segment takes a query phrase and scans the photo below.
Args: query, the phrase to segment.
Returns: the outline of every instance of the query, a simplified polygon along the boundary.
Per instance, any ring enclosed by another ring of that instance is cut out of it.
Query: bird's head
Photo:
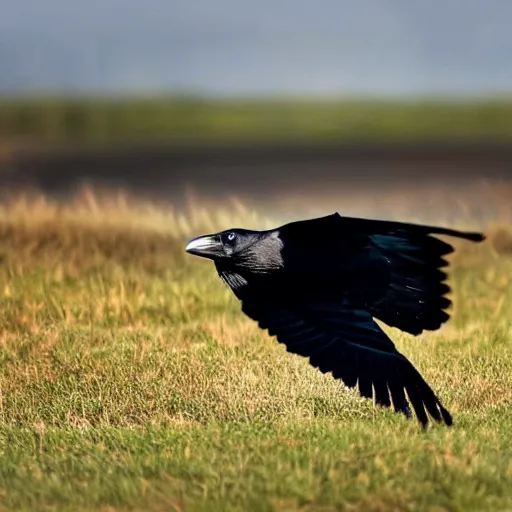
[[[262,232],[240,229],[231,229],[218,233],[200,236],[191,240],[186,247],[185,252],[215,261],[235,257],[246,250],[255,243],[262,237]]]
[[[185,249],[187,253],[212,260],[218,265],[223,266],[244,267],[248,270],[262,270],[273,268],[280,265],[282,244],[276,231],[257,231],[235,228],[218,233],[200,236],[191,240],[187,245]]]

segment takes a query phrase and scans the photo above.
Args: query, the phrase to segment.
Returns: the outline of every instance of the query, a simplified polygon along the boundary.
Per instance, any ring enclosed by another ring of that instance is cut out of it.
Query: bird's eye
[[[236,236],[234,232],[232,232],[228,234],[227,238],[229,241],[233,241],[234,240]]]

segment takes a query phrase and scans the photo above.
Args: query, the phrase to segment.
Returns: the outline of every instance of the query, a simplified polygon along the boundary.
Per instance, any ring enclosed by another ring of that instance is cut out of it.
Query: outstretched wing
[[[445,242],[430,236],[403,231],[396,231],[388,234],[371,236],[371,244],[389,263],[389,275],[388,282],[381,295],[374,298],[367,303],[368,311],[388,325],[397,328],[414,335],[418,335],[424,330],[437,330],[451,317],[447,310],[453,305],[449,297],[451,289],[447,282],[447,274],[443,269],[449,265],[444,257],[454,251],[453,247]]]
[[[451,415],[443,406],[432,390],[410,361],[397,351],[393,343],[380,328],[367,311],[352,308],[348,303],[331,303],[319,300],[305,302],[257,297],[247,293],[242,301],[242,311],[258,323],[261,328],[266,330],[280,342],[286,345],[288,351],[309,358],[310,363],[324,373],[331,372],[335,378],[341,379],[349,387],[357,386],[361,395],[370,399],[374,396],[377,404],[390,408],[392,402],[395,410],[410,416],[409,401],[422,425],[426,426],[428,422],[427,412],[437,421],[452,425]]]
[[[414,335],[420,334],[424,330],[436,330],[450,318],[447,309],[452,305],[448,295],[451,291],[446,281],[447,275],[443,269],[449,265],[444,257],[454,251],[453,246],[431,235],[447,235],[477,242],[483,240],[484,236],[478,233],[470,233],[444,228],[389,221],[352,218],[334,214],[321,218],[291,223],[280,228],[280,236],[283,241],[284,267],[296,271],[297,277],[304,275],[305,269],[315,268],[318,274],[324,274],[326,285],[337,286],[341,281],[348,296],[356,303],[387,324]]]

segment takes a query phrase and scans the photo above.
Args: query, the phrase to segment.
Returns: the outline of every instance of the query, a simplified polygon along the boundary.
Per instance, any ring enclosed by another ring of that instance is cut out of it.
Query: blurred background
[[[224,205],[234,198],[253,209],[272,209],[284,217],[340,212],[365,216],[432,218],[441,213],[443,220],[510,218],[512,163],[512,4],[504,0],[357,0],[321,0],[300,5],[293,1],[177,0],[91,0],[82,3],[65,0],[21,0],[3,5],[0,23],[0,186],[3,196],[32,188],[57,198],[67,198],[87,184],[102,190],[119,190],[182,208],[192,200]]]

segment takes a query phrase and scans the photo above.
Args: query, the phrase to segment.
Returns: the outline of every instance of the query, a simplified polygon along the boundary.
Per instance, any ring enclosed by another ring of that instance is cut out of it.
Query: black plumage
[[[425,330],[436,330],[450,318],[446,310],[452,303],[447,297],[451,289],[446,283],[447,275],[443,270],[448,264],[444,257],[454,251],[453,246],[431,235],[446,235],[478,242],[484,240],[484,235],[436,227],[397,222],[343,217],[336,213],[325,217],[289,223],[276,229],[261,231],[234,229],[196,238],[187,245],[187,252],[213,260],[219,275],[241,302],[243,312],[285,345],[288,351],[309,358],[310,363],[324,373],[330,372],[349,387],[357,386],[362,396],[374,399],[379,405],[390,407],[410,417],[410,404],[422,425],[427,426],[429,414],[436,421],[451,425],[452,417],[411,362],[398,349],[373,318],[416,336]]]

